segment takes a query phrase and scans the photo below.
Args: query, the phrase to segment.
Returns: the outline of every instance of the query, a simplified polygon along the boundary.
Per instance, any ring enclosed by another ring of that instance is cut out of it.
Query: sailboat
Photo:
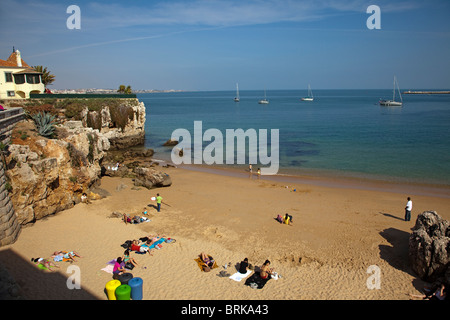
[[[301,98],[302,101],[313,101],[314,99],[310,85],[308,83],[308,96],[306,97]]]
[[[239,92],[238,83],[236,83],[236,97],[234,99],[235,102],[239,102],[240,100],[239,96]]]
[[[393,99],[391,100],[380,100],[379,103],[380,105],[385,106],[402,106],[402,98],[396,77],[394,75],[394,80],[393,95]],[[400,97],[400,101],[396,101],[395,99],[396,93],[396,86]]]
[[[266,97],[266,90],[264,90],[264,99],[259,100],[258,103],[261,104],[269,104],[269,102]]]

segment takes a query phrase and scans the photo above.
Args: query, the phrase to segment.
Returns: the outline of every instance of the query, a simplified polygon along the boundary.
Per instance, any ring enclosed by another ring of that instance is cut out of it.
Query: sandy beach
[[[21,296],[26,299],[92,299],[107,300],[105,285],[113,276],[103,270],[109,261],[123,255],[124,250],[121,246],[124,242],[149,235],[162,235],[175,239],[173,243],[163,243],[161,249],[152,251],[152,255],[131,253],[139,265],[130,272],[135,276],[143,279],[143,299],[148,300],[346,300],[408,300],[410,294],[419,294],[425,284],[410,270],[408,256],[408,238],[418,213],[432,209],[446,219],[450,219],[450,197],[405,193],[398,190],[388,192],[349,185],[335,187],[310,183],[289,183],[265,179],[249,178],[247,174],[218,174],[178,168],[163,168],[172,178],[172,187],[156,189],[135,188],[131,179],[103,177],[99,188],[106,197],[88,204],[82,203],[23,229],[16,243],[0,248],[0,261],[20,286]],[[246,257],[253,266],[260,266],[267,258],[282,278],[268,281],[263,289],[255,289],[228,278],[219,276],[221,271],[236,273],[235,265]],[[74,262],[57,262],[59,268],[52,272],[40,270],[29,260],[33,257],[48,257],[56,250],[76,251],[83,257]],[[110,217],[112,212],[141,215],[146,209],[151,221],[135,225],[125,224],[118,218]],[[201,271],[194,260],[202,252],[212,255],[220,266],[207,273]],[[366,282],[372,274],[367,272],[370,266],[377,266],[381,272],[379,289],[369,289]],[[67,280],[74,271],[70,266],[79,267],[81,289],[68,289]],[[413,199],[412,219],[409,223],[403,220],[407,195]],[[293,225],[280,224],[275,219],[277,215],[293,215]],[[158,213],[151,198],[159,192],[163,198],[162,210]],[[232,265],[225,270],[223,266],[228,263]]]

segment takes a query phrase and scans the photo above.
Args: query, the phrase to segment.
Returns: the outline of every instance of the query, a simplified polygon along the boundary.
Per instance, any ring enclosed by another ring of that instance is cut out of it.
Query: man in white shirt
[[[410,221],[411,217],[412,203],[411,198],[409,197],[406,199],[408,200],[405,208],[405,221]]]

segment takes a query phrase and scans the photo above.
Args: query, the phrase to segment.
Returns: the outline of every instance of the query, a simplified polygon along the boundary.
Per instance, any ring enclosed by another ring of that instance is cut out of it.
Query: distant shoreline
[[[402,93],[405,94],[450,94],[450,91],[406,91]]]

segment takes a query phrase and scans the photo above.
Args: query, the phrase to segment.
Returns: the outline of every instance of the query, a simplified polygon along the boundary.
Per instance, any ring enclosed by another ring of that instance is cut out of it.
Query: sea
[[[186,129],[194,140],[194,121],[201,121],[203,133],[208,129],[218,129],[223,135],[225,144],[226,129],[257,130],[266,129],[268,143],[273,129],[278,129],[279,137],[278,149],[279,161],[278,175],[339,177],[359,178],[391,182],[427,184],[450,187],[450,94],[403,94],[403,107],[379,106],[379,99],[392,99],[392,90],[314,90],[314,101],[301,101],[307,94],[306,90],[267,90],[266,94],[269,104],[258,104],[258,100],[264,97],[264,91],[240,91],[240,102],[234,102],[235,90],[225,91],[144,93],[136,95],[146,105],[145,147],[155,150],[154,158],[171,162],[172,147],[163,146],[176,129]],[[222,164],[236,168],[247,168],[251,158],[247,152],[245,164]],[[207,140],[203,142],[203,149],[211,143]],[[254,169],[263,165],[256,162]],[[269,145],[268,156],[273,148]]]

